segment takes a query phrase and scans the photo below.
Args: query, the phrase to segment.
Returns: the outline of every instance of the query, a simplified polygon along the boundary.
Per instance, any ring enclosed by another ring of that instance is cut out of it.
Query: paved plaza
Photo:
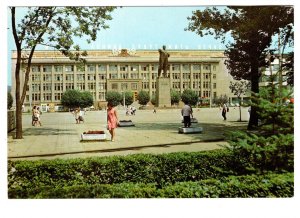
[[[24,139],[13,139],[14,131],[8,134],[8,159],[13,160],[26,159],[30,160],[43,159],[66,158],[115,155],[123,155],[141,153],[159,153],[183,151],[197,151],[217,149],[226,143],[224,140],[224,133],[229,130],[234,130],[240,128],[246,128],[247,122],[236,122],[239,118],[239,113],[238,108],[230,108],[230,112],[227,115],[227,121],[224,122],[219,108],[194,108],[194,117],[200,122],[192,125],[196,127],[203,127],[203,133],[191,134],[178,134],[178,128],[182,126],[181,109],[158,109],[156,114],[151,110],[137,110],[136,116],[126,116],[124,108],[120,107],[118,109],[119,120],[132,120],[135,125],[134,127],[120,127],[116,129],[116,138],[114,142],[109,141],[110,135],[106,128],[106,111],[88,111],[84,116],[85,122],[80,124],[76,124],[73,114],[69,112],[43,113],[41,116],[42,127],[33,127],[31,124],[31,114],[23,114],[23,135]],[[81,133],[90,130],[105,130],[107,137],[107,141],[81,141]],[[248,120],[249,116],[246,108],[242,108],[242,120]]]

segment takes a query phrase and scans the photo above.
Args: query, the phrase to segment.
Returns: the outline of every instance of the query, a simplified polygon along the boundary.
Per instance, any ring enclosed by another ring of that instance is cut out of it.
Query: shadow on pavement
[[[31,128],[27,128],[27,129],[23,131],[23,136],[38,135],[77,135],[79,134],[74,131],[70,130],[64,130],[56,128],[45,128],[33,127]]]

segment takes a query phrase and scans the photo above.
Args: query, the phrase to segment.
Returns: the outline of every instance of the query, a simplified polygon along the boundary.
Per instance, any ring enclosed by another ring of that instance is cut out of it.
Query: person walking
[[[109,131],[111,135],[111,141],[114,142],[115,138],[115,130],[117,127],[119,120],[118,122],[118,117],[117,112],[113,106],[111,102],[108,102],[107,115],[107,128]]]
[[[192,108],[189,104],[185,103],[184,107],[182,109],[181,113],[183,117],[184,125],[185,128],[188,127],[192,126],[191,125],[191,116],[193,119],[193,113]]]
[[[79,124],[80,123],[79,118],[79,114],[80,112],[78,108],[77,107],[74,111],[74,115],[76,122],[76,124]]]
[[[224,120],[228,119],[226,117],[226,112],[227,114],[228,109],[227,105],[224,103],[222,107],[222,116],[224,119]]]
[[[33,113],[33,125],[36,126],[37,126],[38,123],[41,127],[42,126],[40,116],[41,112],[39,111],[39,107],[34,106]]]

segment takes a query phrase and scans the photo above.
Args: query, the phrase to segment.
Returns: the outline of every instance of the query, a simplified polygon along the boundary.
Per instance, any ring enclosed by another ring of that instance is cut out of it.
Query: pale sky
[[[201,37],[193,32],[183,30],[188,27],[188,22],[187,17],[192,15],[192,11],[199,9],[203,9],[206,7],[185,7],[181,6],[157,7],[151,7],[127,7],[117,8],[112,14],[112,20],[106,23],[111,27],[108,29],[99,31],[96,41],[89,44],[83,39],[76,39],[75,42],[79,44],[82,49],[111,49],[115,48],[142,49],[157,49],[166,44],[168,49],[224,49],[225,46],[211,36]],[[8,31],[8,67],[10,64],[11,50],[16,49],[11,31]],[[18,18],[22,18],[26,12],[25,8],[18,8],[16,13]],[[8,84],[11,84],[11,71],[9,66],[8,71]],[[10,12],[8,9],[8,28],[11,29]],[[37,49],[48,49],[50,48],[38,46]]]

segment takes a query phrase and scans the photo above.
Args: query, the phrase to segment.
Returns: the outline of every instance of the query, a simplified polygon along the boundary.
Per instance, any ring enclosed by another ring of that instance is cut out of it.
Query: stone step
[[[203,132],[203,128],[201,127],[179,127],[178,132],[179,133],[188,134],[197,133],[201,133]]]

